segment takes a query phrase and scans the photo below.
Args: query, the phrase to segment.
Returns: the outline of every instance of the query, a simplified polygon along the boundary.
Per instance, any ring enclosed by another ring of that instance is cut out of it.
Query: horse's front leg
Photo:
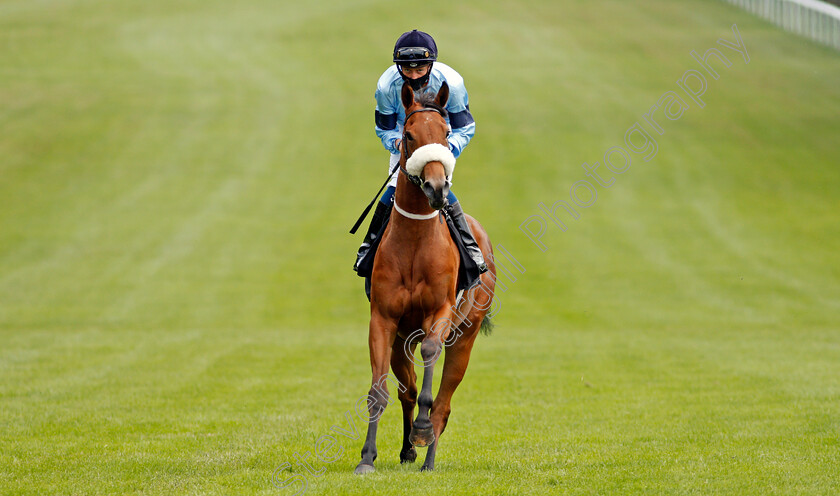
[[[397,321],[381,316],[376,310],[372,310],[369,335],[369,343],[372,374],[372,384],[367,397],[367,402],[369,414],[369,421],[366,439],[361,452],[361,460],[355,470],[354,474],[364,474],[375,471],[373,464],[377,456],[376,437],[378,422],[387,405],[389,397],[387,386],[387,376],[389,369],[391,350],[396,334]]]
[[[432,422],[430,418],[430,413],[433,403],[432,387],[434,367],[443,349],[442,341],[447,337],[451,324],[451,304],[434,313],[433,319],[424,323],[425,336],[422,341],[420,347],[424,371],[421,391],[418,398],[418,415],[413,425],[409,439],[414,446],[425,447],[432,445],[435,440],[435,435]]]

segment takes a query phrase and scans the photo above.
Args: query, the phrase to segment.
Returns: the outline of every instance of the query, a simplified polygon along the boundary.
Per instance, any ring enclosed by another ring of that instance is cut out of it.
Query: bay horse
[[[449,149],[445,106],[449,96],[448,86],[445,82],[435,96],[416,99],[409,85],[402,86],[401,98],[406,113],[401,150],[400,169],[391,216],[374,258],[370,300],[369,347],[373,382],[366,401],[370,416],[366,438],[355,474],[372,473],[377,455],[376,436],[379,419],[389,400],[387,385],[389,363],[397,380],[398,397],[402,405],[404,433],[400,463],[413,463],[417,456],[415,447],[429,447],[421,470],[432,470],[439,441],[449,419],[451,398],[464,376],[474,342],[489,310],[494,296],[496,271],[489,236],[476,220],[467,216],[472,231],[488,265],[488,271],[481,275],[480,282],[464,293],[464,297],[456,303],[456,291],[460,258],[459,252],[439,211],[445,204],[455,160]],[[433,370],[446,344],[441,384],[436,398],[432,396]],[[414,351],[419,342],[422,359],[423,380],[419,398],[417,393]],[[419,406],[417,418],[411,422],[415,406]]]

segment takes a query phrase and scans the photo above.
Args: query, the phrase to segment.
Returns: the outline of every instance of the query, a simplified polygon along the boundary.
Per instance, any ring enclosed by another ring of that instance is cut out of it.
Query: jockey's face
[[[402,67],[402,73],[410,79],[416,79],[420,78],[424,76],[428,73],[430,67],[428,64],[420,67],[413,68],[405,66]]]

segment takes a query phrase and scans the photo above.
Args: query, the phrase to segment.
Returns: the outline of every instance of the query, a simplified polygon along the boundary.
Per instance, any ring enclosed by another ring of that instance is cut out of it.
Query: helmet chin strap
[[[417,91],[419,90],[424,86],[426,81],[423,81],[423,79],[427,79],[429,78],[424,78],[410,79],[406,78],[406,79],[409,83],[412,89],[412,90]]]
[[[415,79],[408,78],[403,72],[401,66],[398,66],[399,72],[404,81],[409,83],[413,91],[417,91],[427,84],[430,78],[433,64],[429,64],[429,68],[425,75],[419,78]]]

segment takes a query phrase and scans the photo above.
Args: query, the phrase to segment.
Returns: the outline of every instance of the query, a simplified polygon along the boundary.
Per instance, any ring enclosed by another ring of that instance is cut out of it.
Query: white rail
[[[784,29],[833,47],[840,50],[840,8],[818,0],[725,0],[774,23]]]

